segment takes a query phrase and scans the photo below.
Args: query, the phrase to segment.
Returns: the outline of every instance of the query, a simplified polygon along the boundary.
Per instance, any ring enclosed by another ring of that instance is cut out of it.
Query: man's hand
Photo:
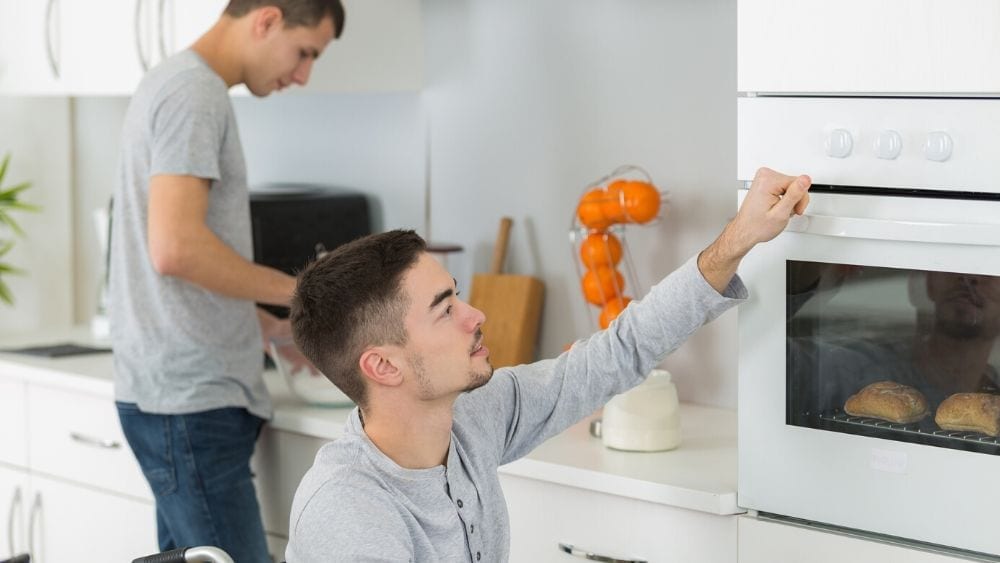
[[[725,228],[720,236],[697,257],[699,270],[712,287],[723,294],[734,274],[741,260],[756,244],[771,240],[783,231],[792,215],[804,213],[809,201],[808,192],[812,180],[807,176],[788,176],[766,168],[761,168],[757,172],[747,195],[736,216]]]

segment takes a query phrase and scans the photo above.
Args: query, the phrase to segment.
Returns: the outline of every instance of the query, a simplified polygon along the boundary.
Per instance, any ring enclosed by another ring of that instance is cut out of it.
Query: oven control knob
[[[825,146],[827,155],[836,158],[845,158],[850,155],[853,147],[853,141],[851,133],[844,129],[834,129],[827,135]]]
[[[900,155],[902,147],[902,138],[899,132],[892,130],[885,130],[878,134],[874,142],[874,150],[877,158],[890,160],[895,159]]]
[[[942,162],[946,161],[951,157],[953,148],[953,142],[951,137],[944,131],[933,131],[928,134],[924,148],[924,154],[926,159],[938,162]]]

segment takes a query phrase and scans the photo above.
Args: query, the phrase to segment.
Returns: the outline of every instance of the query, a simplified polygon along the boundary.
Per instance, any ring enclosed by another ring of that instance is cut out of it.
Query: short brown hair
[[[366,406],[366,387],[358,365],[359,358],[366,348],[373,345],[406,345],[407,335],[403,321],[410,302],[402,287],[403,275],[415,265],[427,243],[412,230],[395,230],[361,238],[341,246],[309,265],[299,274],[290,316],[294,341],[303,354],[339,388],[362,408]]]
[[[312,27],[317,27],[325,17],[331,17],[334,28],[334,38],[340,38],[344,27],[346,14],[340,0],[230,0],[224,12],[225,14],[235,18],[242,17],[254,9],[265,6],[273,6],[279,8],[282,12],[285,27],[297,27],[301,26]]]

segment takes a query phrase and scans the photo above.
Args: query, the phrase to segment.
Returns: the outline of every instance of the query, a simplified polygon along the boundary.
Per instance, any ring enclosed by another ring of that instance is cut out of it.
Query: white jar
[[[661,451],[673,449],[680,445],[681,439],[678,396],[669,371],[656,369],[651,371],[646,380],[638,386],[611,399],[604,408],[601,426],[601,436],[603,444],[608,448],[630,451]]]

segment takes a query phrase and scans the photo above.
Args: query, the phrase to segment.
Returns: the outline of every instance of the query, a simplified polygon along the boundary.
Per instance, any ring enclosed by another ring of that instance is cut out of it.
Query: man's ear
[[[283,26],[283,13],[281,9],[276,6],[268,5],[255,9],[252,15],[252,29],[254,37],[260,38],[266,36],[274,30],[279,29]]]
[[[402,374],[395,358],[388,349],[381,347],[374,347],[364,351],[359,361],[359,366],[365,377],[379,384],[387,386],[398,386],[402,381]]]

